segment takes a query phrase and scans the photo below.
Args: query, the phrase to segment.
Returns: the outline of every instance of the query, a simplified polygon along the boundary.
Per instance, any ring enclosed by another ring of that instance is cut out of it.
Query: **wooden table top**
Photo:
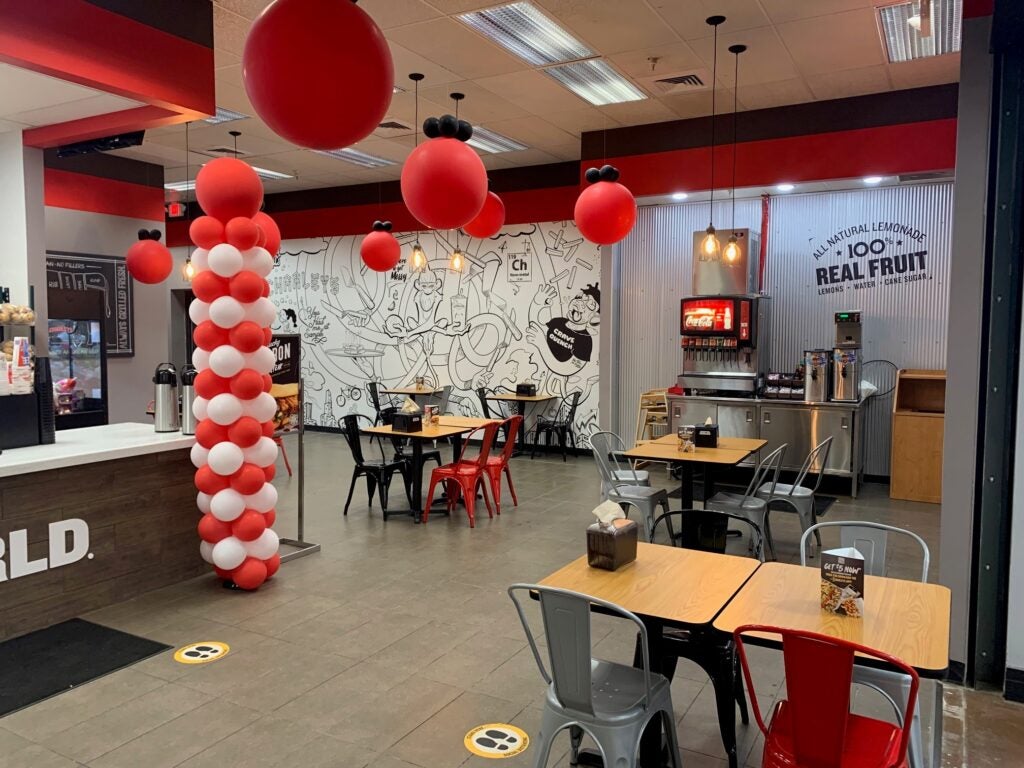
[[[718,448],[697,448],[692,452],[683,453],[678,446],[678,439],[676,435],[667,435],[655,440],[646,442],[625,451],[622,455],[630,459],[652,460],[659,461],[708,463],[726,465],[737,465],[753,452],[765,446],[768,441],[760,439],[720,437]]]
[[[486,400],[503,401],[536,402],[546,401],[556,399],[554,395],[547,394],[527,395],[520,395],[513,393],[497,394],[487,396]]]
[[[950,590],[944,586],[897,579],[865,576],[864,618],[854,618],[825,612],[820,607],[820,568],[771,562],[762,565],[714,622],[714,627],[729,633],[742,624],[758,623],[815,632],[861,644],[891,654],[922,672],[940,672],[948,668],[948,649],[950,626]]]
[[[392,437],[409,438],[419,440],[436,440],[473,431],[474,427],[470,426],[440,425],[427,424],[421,431],[413,432],[394,431],[391,425],[382,425],[360,428],[361,432],[367,434],[377,434]]]
[[[440,388],[429,386],[418,387],[420,386],[413,386],[403,387],[385,388],[380,390],[382,393],[392,395],[429,395],[441,392]]]
[[[449,426],[456,427],[468,427],[472,429],[477,429],[495,421],[500,421],[500,419],[493,419],[452,415],[443,415],[439,417],[439,425],[445,427]]]
[[[705,625],[711,622],[724,606],[758,567],[760,563],[753,559],[639,542],[636,561],[613,572],[589,567],[586,554],[545,578],[540,584],[580,592],[615,603],[637,614],[663,619],[668,622],[692,625]]]

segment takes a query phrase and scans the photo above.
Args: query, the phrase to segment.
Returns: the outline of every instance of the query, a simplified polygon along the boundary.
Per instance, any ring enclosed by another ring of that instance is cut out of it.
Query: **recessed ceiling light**
[[[876,185],[880,183],[884,178],[880,176],[868,176],[863,179],[863,182],[868,185]]]
[[[226,109],[218,106],[215,115],[205,119],[202,121],[211,124],[219,124],[237,120],[246,119],[251,116],[245,114]]]
[[[274,171],[262,168],[256,166],[252,166],[258,177],[264,180],[277,180],[294,178],[294,175]]]
[[[190,191],[194,189],[195,185],[195,181],[181,181],[177,182],[169,182],[164,184],[164,188],[167,190],[181,192]]]
[[[514,2],[508,4],[461,14],[457,18],[492,41],[533,66],[543,66],[589,58],[597,54],[529,2]]]
[[[647,96],[606,62],[600,59],[593,59],[542,69],[544,73],[595,106],[645,100]]]
[[[676,192],[671,195],[671,199],[679,201],[687,199],[688,194],[684,192]]]
[[[923,36],[919,31],[922,25],[920,2],[916,1],[882,7],[878,9],[882,36],[886,46],[889,61],[894,63],[958,52],[961,46],[962,0],[931,0],[930,36]]]
[[[473,135],[466,143],[480,151],[491,154],[525,150],[527,146],[515,140],[485,128],[474,126]]]
[[[781,183],[776,186],[777,191],[782,192],[788,192],[792,191],[795,187],[795,185],[790,183]]]
[[[393,85],[393,94],[399,93],[403,93],[407,90],[397,85]]]
[[[317,154],[328,156],[337,159],[362,167],[369,168],[373,168],[389,166],[397,164],[395,161],[382,157],[363,152],[350,148],[344,148],[332,150],[312,150]]]

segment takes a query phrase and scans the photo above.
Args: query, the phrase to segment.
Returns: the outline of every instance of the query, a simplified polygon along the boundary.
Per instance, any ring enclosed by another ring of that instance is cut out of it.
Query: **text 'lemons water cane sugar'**
[[[175,661],[185,664],[202,664],[212,662],[224,657],[229,653],[230,647],[225,643],[214,641],[203,641],[181,647],[174,654]]]
[[[467,733],[464,739],[464,744],[468,751],[475,755],[487,758],[508,758],[519,754],[526,750],[529,744],[529,737],[523,730],[511,724],[493,723],[479,726],[474,728]]]

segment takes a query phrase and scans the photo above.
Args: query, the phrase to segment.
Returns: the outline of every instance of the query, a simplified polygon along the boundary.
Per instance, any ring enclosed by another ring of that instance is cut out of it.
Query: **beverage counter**
[[[151,424],[128,423],[58,431],[55,444],[5,450],[0,456],[0,606],[0,640],[56,623],[164,586],[197,576],[209,570],[199,556],[193,467],[189,453],[195,439],[179,432],[156,434]]]

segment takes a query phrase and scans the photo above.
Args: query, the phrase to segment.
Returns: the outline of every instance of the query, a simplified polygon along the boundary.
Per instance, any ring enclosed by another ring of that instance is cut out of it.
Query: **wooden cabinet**
[[[894,402],[892,439],[890,498],[936,503],[941,502],[941,490],[946,371],[906,369],[898,373]]]

